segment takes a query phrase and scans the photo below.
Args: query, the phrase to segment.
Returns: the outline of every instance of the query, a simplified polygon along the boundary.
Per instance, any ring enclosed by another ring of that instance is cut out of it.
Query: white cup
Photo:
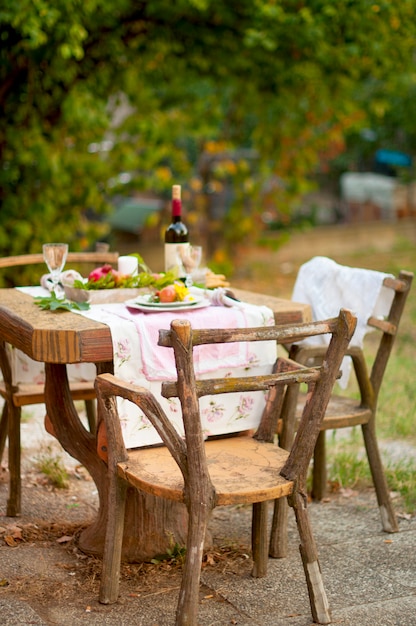
[[[137,257],[131,256],[119,256],[118,259],[118,271],[123,275],[136,275],[138,272],[138,261]]]

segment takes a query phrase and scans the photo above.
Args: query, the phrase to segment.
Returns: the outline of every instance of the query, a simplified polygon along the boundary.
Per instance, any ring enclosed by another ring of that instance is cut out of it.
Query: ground
[[[81,621],[74,623],[84,623],[81,615],[90,613],[92,601],[100,623],[123,623],[105,621],[106,609],[97,607],[98,578],[101,565],[97,559],[82,554],[76,546],[76,538],[83,525],[89,523],[96,511],[97,495],[94,484],[83,468],[64,454],[63,461],[70,474],[69,489],[59,490],[51,487],[35,466],[40,453],[53,455],[61,452],[53,440],[44,434],[42,408],[38,408],[23,422],[24,471],[23,516],[17,520],[5,517],[8,475],[4,460],[0,476],[0,529],[2,564],[0,575],[0,603],[2,597],[23,598],[41,615],[45,604],[55,603],[64,610],[66,605],[77,603]],[[233,282],[237,287],[289,297],[300,264],[312,256],[327,255],[342,263],[356,264],[375,269],[383,269],[394,256],[398,266],[415,269],[406,265],[409,246],[416,245],[416,222],[391,224],[374,223],[361,227],[357,226],[323,227],[306,233],[294,235],[288,243],[275,251],[270,248],[258,248],[247,252]],[[179,575],[176,561],[159,565],[124,566],[123,573],[125,603],[140,597],[148,597],[150,602],[155,595],[167,593],[178,585]],[[246,527],[237,540],[228,536],[227,543],[208,554],[208,566],[225,571],[248,572],[247,555],[249,538]],[[138,250],[151,267],[157,268],[161,252],[144,246]],[[222,533],[229,522],[219,509],[215,532]],[[340,493],[337,498],[359,497],[359,494]],[[246,523],[247,514],[242,510],[240,519]],[[361,504],[356,505],[366,507],[366,493]],[[46,623],[65,624],[57,619]],[[39,572],[39,558],[44,563]]]

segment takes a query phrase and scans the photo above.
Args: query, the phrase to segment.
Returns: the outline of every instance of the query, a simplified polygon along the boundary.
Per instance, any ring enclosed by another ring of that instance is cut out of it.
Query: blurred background
[[[416,210],[415,156],[416,132],[414,105],[416,90],[415,49],[416,0],[397,3],[360,0],[338,2],[251,0],[230,3],[217,0],[149,0],[145,2],[100,0],[41,0],[37,3],[3,0],[0,16],[0,256],[38,252],[45,241],[67,241],[71,250],[91,250],[99,240],[122,252],[146,252],[157,266],[164,230],[169,221],[171,185],[182,184],[184,215],[193,242],[203,243],[210,266],[232,277],[247,250],[266,242],[278,248],[295,234],[321,226],[408,222],[414,225]],[[0,279],[10,285],[14,277],[5,273]],[[367,229],[368,247],[373,239],[371,228]]]

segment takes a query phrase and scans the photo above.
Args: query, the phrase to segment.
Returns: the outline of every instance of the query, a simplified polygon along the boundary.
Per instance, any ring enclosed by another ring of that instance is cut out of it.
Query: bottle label
[[[189,241],[184,243],[165,243],[165,272],[173,269],[177,267],[178,269],[178,277],[185,277],[185,271],[183,265],[180,261],[180,250],[184,249],[189,247]]]

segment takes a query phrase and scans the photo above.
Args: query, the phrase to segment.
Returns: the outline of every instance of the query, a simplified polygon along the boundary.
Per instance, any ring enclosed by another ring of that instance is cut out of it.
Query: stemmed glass
[[[68,244],[62,243],[47,243],[43,245],[43,257],[51,275],[53,286],[52,290],[57,298],[63,297],[60,289],[58,291],[57,287],[61,273],[65,265],[68,251]]]
[[[178,247],[179,260],[182,264],[186,273],[185,278],[185,286],[189,288],[193,283],[192,277],[191,273],[197,270],[201,262],[202,254],[202,246],[194,246],[190,245],[186,247]]]

